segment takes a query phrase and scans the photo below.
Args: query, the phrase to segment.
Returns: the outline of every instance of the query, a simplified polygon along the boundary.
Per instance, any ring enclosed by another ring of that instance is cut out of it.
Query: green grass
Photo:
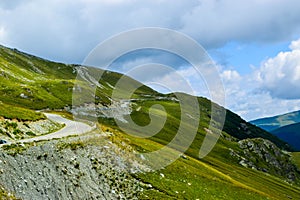
[[[82,141],[78,141],[64,142],[62,141],[57,144],[57,149],[60,150],[66,149],[68,148],[72,150],[74,150],[85,147],[87,145]]]
[[[28,143],[24,144],[14,143],[16,144],[4,145],[0,147],[6,152],[6,153],[10,155],[15,156],[19,154],[21,154],[28,149],[28,148],[33,146],[35,144],[31,143]]]
[[[8,192],[0,185],[0,199],[3,200],[17,200],[17,198],[12,194]]]
[[[6,104],[0,102],[0,117],[3,117],[7,119],[16,119],[20,121],[35,121],[46,118],[44,114],[28,109],[23,108],[10,105]]]
[[[279,178],[257,171],[239,166],[230,160],[226,152],[220,153],[223,148],[222,142],[218,142],[216,146],[208,156],[201,160],[187,156],[188,159],[180,158],[175,162],[161,170],[149,173],[143,173],[136,176],[145,183],[151,184],[153,188],[147,188],[140,195],[139,199],[228,199],[289,199],[289,197],[297,200],[300,196],[300,191],[298,186],[289,184]],[[102,129],[106,131],[110,131],[114,133],[111,139],[114,143],[118,144],[125,141],[132,146],[136,150],[143,153],[159,149],[163,146],[153,140],[137,138],[123,133],[109,126],[102,125]],[[161,174],[165,175],[162,178]]]
[[[211,116],[211,102],[204,98],[198,98],[200,113],[199,128],[194,140],[186,152],[188,160],[181,158],[160,171],[138,175],[138,178],[152,185],[153,189],[147,189],[141,194],[140,199],[268,199],[290,199],[288,198],[299,199],[300,195],[298,186],[288,184],[280,178],[240,166],[229,154],[229,148],[237,150],[239,145],[234,141],[229,141],[225,139],[234,137],[239,139],[261,137],[272,141],[282,148],[288,148],[284,143],[274,136],[254,126],[247,123],[234,113],[228,111],[223,133],[221,138],[210,154],[202,160],[198,158],[199,149],[206,134],[205,130],[208,126]],[[13,115],[10,108],[17,108],[16,115],[21,121],[36,114],[32,110],[47,108],[51,110],[61,109],[72,104],[72,89],[75,83],[76,73],[74,73],[75,65],[67,65],[48,61],[11,49],[0,47],[0,94],[3,105],[10,105],[3,108],[3,112],[6,116]],[[130,98],[135,98],[136,107],[142,106],[140,111],[135,111],[127,118],[131,117],[135,123],[144,126],[150,124],[149,112],[151,105],[158,104],[163,106],[167,112],[167,120],[163,128],[153,137],[145,139],[130,136],[120,132],[113,119],[99,118],[105,130],[113,131],[115,135],[110,138],[116,144],[126,141],[138,152],[151,152],[159,149],[170,142],[176,134],[181,122],[180,103],[169,100],[157,100],[156,96],[171,97],[176,94],[163,95],[156,92],[148,87],[141,85]],[[123,75],[112,72],[104,72],[100,82],[104,88],[97,88],[96,94],[97,98],[96,102],[105,105],[110,104],[110,100],[113,90],[108,84],[115,86]],[[133,88],[140,83],[128,77],[124,77],[125,82],[120,90],[118,98],[124,98],[128,89]],[[74,149],[81,148],[86,144],[76,143],[63,143],[57,146],[61,149],[68,148]],[[193,127],[188,122],[184,122],[185,134],[189,134]],[[156,109],[154,112],[159,120],[163,119],[162,112]],[[178,153],[173,149],[181,149],[181,145],[177,144],[169,152],[173,154]],[[11,152],[22,152],[22,147],[12,147]],[[82,83],[82,89],[90,89],[89,85]],[[140,131],[135,127],[129,127],[129,131]],[[187,105],[189,113],[196,109]],[[83,103],[89,100],[88,96],[83,96]],[[244,131],[240,124],[244,124],[248,127]],[[190,101],[190,96],[186,95],[185,100]],[[158,129],[158,123],[153,126]],[[218,111],[221,108],[215,105]],[[19,94],[25,94],[25,98]],[[27,108],[22,111],[22,107]],[[160,174],[164,174],[164,179]],[[185,138],[180,138],[185,141]]]
[[[300,152],[293,152],[292,154],[292,158],[294,162],[298,167],[300,170]]]
[[[86,95],[82,95],[79,97],[73,94],[73,89],[76,77],[76,68],[79,65],[69,65],[48,61],[19,51],[14,49],[11,49],[0,46],[0,94],[2,102],[14,106],[23,107],[35,110],[48,109],[53,110],[62,109],[66,106],[72,106],[72,97],[77,98],[83,98],[83,103],[92,100]],[[96,93],[97,98],[96,102],[105,105],[112,103],[108,97],[111,96],[113,90],[110,85],[115,86],[118,81],[122,78],[125,82],[126,88],[130,87],[133,88],[138,84],[142,86],[135,91],[134,92],[133,97],[137,98],[145,94],[157,95],[157,92],[146,86],[139,83],[131,78],[115,72],[108,72],[98,69],[90,68],[94,73],[103,73],[99,81],[105,88],[97,88]],[[83,90],[93,92],[90,85],[79,81],[75,84],[79,84]],[[121,95],[126,94],[122,92]]]
[[[150,174],[144,174],[139,177],[144,181],[153,185],[154,188],[166,197],[177,199],[248,199],[267,199],[267,197],[254,191],[254,189],[247,189],[242,186],[232,182],[213,170],[205,167],[203,165],[193,161],[194,160],[183,160],[181,159],[168,166],[164,169]],[[149,199],[158,199],[155,194],[154,195],[151,190],[140,195],[145,198],[147,195]],[[161,176],[162,173],[164,177]],[[227,191],[231,191],[230,193]]]

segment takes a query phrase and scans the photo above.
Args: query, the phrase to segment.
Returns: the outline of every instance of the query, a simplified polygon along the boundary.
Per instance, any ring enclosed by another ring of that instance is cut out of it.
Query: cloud
[[[296,41],[293,41],[290,46],[290,51],[282,52],[272,58],[270,58],[263,62],[260,67],[256,72],[256,81],[260,82],[259,88],[270,93],[270,95],[276,98],[287,99],[300,99],[300,39]]]
[[[289,47],[291,50],[300,50],[300,39],[299,39],[295,41],[292,41]]]
[[[272,96],[270,92],[265,90],[260,89],[261,85],[257,80],[257,69],[252,72],[252,73],[244,75],[239,74],[237,71],[231,69],[227,69],[223,66],[219,66],[221,70],[221,75],[223,82],[225,90],[226,96],[226,107],[238,114],[242,116],[245,120],[251,120],[259,118],[273,116],[277,114],[281,114],[297,110],[300,110],[300,99],[282,99]]]
[[[300,15],[299,11],[300,2],[296,0],[285,1],[281,0],[272,0],[244,2],[237,2],[233,0],[195,0],[187,1],[175,0],[171,2],[166,0],[153,1],[123,0],[110,1],[106,0],[80,0],[76,1],[66,0],[41,1],[35,0],[23,1],[18,0],[14,1],[0,1],[0,27],[5,27],[7,35],[3,43],[47,58],[67,62],[81,62],[88,53],[100,42],[114,34],[133,28],[155,26],[169,28],[184,32],[194,38],[208,49],[222,46],[230,40],[252,42],[266,42],[285,41],[300,33]]]
[[[221,75],[221,77],[222,77],[224,81],[231,82],[239,81],[241,78],[240,74],[237,71],[233,70],[224,70]]]
[[[208,47],[221,45],[231,40],[238,41],[243,41],[260,42],[264,43],[269,42],[279,41],[283,39],[290,39],[295,32],[299,33],[299,27],[300,23],[299,19],[299,15],[300,2],[294,0],[290,1],[272,0],[239,1],[231,0],[203,0],[189,12],[182,17],[182,22],[183,26],[181,30],[195,37]]]
[[[228,69],[224,66],[219,65],[226,95],[226,107],[237,113],[247,120],[251,120],[263,117],[267,117],[285,113],[297,110],[300,110],[300,39],[291,42],[289,46],[290,50],[285,52],[280,52],[275,56],[262,61],[260,66],[258,68],[254,68],[251,73],[242,75],[233,69]]]
[[[0,8],[6,9],[11,10],[9,9],[14,9],[22,3],[22,0],[11,0],[9,1],[0,1]]]

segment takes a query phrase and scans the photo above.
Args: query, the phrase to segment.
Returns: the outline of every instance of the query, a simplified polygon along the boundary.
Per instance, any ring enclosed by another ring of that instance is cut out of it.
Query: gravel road
[[[65,124],[65,126],[61,129],[55,132],[49,134],[36,137],[27,139],[20,140],[17,142],[24,142],[22,143],[31,142],[45,140],[55,139],[56,138],[60,138],[72,135],[79,135],[90,131],[94,129],[95,127],[90,126],[84,123],[70,120],[62,117],[62,116],[56,114],[44,113],[47,117],[49,119],[56,122]]]

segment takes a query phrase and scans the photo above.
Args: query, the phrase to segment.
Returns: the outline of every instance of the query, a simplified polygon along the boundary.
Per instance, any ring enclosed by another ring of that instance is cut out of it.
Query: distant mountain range
[[[278,115],[273,117],[263,118],[251,121],[251,123],[273,134],[289,144],[295,148],[295,150],[300,151],[300,111],[293,111],[295,112],[285,113],[287,114]]]
[[[293,112],[292,112],[284,114],[271,117],[257,119],[249,122],[267,131],[272,131],[281,127],[289,125],[300,122],[300,111],[295,111]]]
[[[300,151],[300,123],[297,123],[293,124],[281,127],[270,132],[272,133],[281,139],[287,142],[292,146],[296,149],[294,150]]]

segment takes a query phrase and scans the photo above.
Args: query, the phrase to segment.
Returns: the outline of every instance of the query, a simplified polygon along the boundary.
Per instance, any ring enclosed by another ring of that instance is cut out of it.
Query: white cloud
[[[285,1],[281,0],[273,1],[273,0],[241,2],[232,0],[195,0],[187,1],[175,0],[171,2],[166,0],[149,1],[127,0],[116,0],[112,1],[104,0],[99,1],[93,0],[81,0],[77,1],[65,0],[41,1],[36,0],[24,1],[1,1],[0,6],[0,27],[5,26],[8,37],[3,42],[11,46],[48,58],[69,62],[79,62],[100,42],[114,34],[133,28],[149,26],[156,26],[169,28],[181,31],[191,36],[208,48],[217,47],[231,40],[245,41],[272,42],[280,40],[286,41],[296,34],[300,33],[300,11],[300,2],[296,0]]]
[[[223,81],[234,82],[239,81],[241,78],[240,74],[237,71],[233,70],[224,70],[221,75],[221,76],[223,79]]]
[[[258,118],[272,116],[297,110],[300,110],[300,39],[291,42],[289,51],[279,53],[274,57],[266,60],[262,62],[260,67],[253,69],[252,73],[243,75],[239,74],[237,71],[220,66],[221,72],[226,94],[226,104],[229,109],[243,116],[246,120],[250,120]]]
[[[261,89],[270,93],[270,95],[276,98],[287,99],[300,99],[300,39],[292,42],[290,46],[291,51],[281,52],[273,58],[268,59],[262,63],[260,68],[256,72],[256,79],[259,83]]]
[[[300,50],[300,39],[299,39],[295,41],[292,41],[289,47],[291,50]]]
[[[256,81],[257,77],[257,71],[255,71],[251,74],[245,75],[241,75],[237,72],[233,70],[223,69],[222,70],[221,76],[223,80],[226,96],[226,104],[227,108],[240,115],[247,120],[251,120],[263,117],[267,117],[298,110],[300,109],[300,99],[280,99],[272,96],[270,92],[260,89],[261,85]]]
[[[240,1],[230,0],[203,0],[189,12],[184,15],[182,19],[182,26],[181,30],[195,37],[200,41],[207,46],[212,46],[221,45],[232,40],[238,41],[267,42],[272,42],[282,40],[282,38],[289,39],[297,30],[299,34],[299,14],[300,2],[295,0],[289,1],[285,1],[279,0],[275,1],[271,0]]]

